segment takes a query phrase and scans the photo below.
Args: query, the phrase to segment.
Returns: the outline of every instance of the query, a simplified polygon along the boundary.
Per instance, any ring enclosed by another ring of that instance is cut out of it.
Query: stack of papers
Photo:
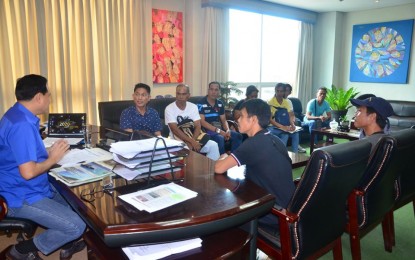
[[[178,171],[182,166],[175,162],[182,157],[170,153],[173,152],[183,150],[184,143],[173,139],[159,138],[152,138],[148,139],[131,141],[123,141],[111,144],[110,152],[113,152],[113,160],[126,167],[116,167],[113,172],[128,180],[140,178],[140,176],[149,177],[151,175],[155,175],[174,172]],[[157,141],[156,150],[154,148]],[[166,145],[164,147],[163,139]],[[150,171],[150,162],[152,166]],[[153,153],[154,149],[154,156],[152,159]]]
[[[172,171],[175,172],[180,171],[183,165],[177,166],[173,166],[169,163],[164,161],[165,162],[157,163],[153,163],[150,173],[149,164],[143,165],[144,166],[139,166],[136,168],[128,168],[122,165],[117,165],[113,170],[114,173],[122,177],[127,180],[131,181],[130,180],[148,177],[149,172],[152,176],[171,173]]]
[[[179,253],[187,251],[193,249],[201,247],[202,241],[200,238],[191,239],[182,241],[167,243],[163,243],[157,244],[122,248],[124,252],[130,260],[138,259],[143,260],[141,259],[149,260],[158,259],[166,257],[170,255]]]
[[[184,146],[183,142],[172,139],[164,138],[151,138],[147,139],[132,141],[122,141],[111,144],[110,152],[114,153],[126,159],[130,159],[142,157],[147,157],[152,155],[155,144],[158,139],[162,139],[165,141],[168,151],[169,152],[173,152],[181,150]],[[166,154],[166,149],[162,140],[157,142],[155,154],[159,155],[162,154]]]
[[[197,192],[195,192],[174,183],[166,184],[151,188],[124,195],[118,197],[140,210],[144,210],[150,213],[163,209],[182,202],[197,196]]]

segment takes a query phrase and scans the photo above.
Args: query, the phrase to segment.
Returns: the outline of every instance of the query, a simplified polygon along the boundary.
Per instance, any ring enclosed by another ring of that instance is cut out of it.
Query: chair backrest
[[[415,129],[410,128],[391,133],[391,136],[397,140],[397,146],[395,158],[391,164],[390,169],[395,173],[397,178],[396,193],[397,198],[396,205],[396,209],[404,205],[410,201],[415,197],[415,165],[412,161],[414,157],[413,155],[415,150]]]
[[[361,192],[362,195],[356,197],[358,222],[359,229],[363,229],[368,226],[379,223],[389,211],[393,208],[395,195],[394,185],[396,176],[393,170],[391,170],[390,165],[393,160],[397,159],[398,154],[394,154],[396,150],[396,141],[393,137],[387,136],[383,136],[377,143],[372,152],[367,166],[365,172],[356,189]]]
[[[371,147],[371,143],[366,140],[359,140],[331,146],[324,147],[313,152],[303,174],[294,194],[286,210],[299,216],[298,221],[290,226],[290,230],[293,240],[292,249],[292,253],[295,258],[302,258],[322,248],[342,235],[347,222],[346,213],[346,204],[348,196],[356,186],[361,178],[366,167],[369,158]]]
[[[300,100],[300,99],[294,97],[290,97],[287,99],[291,100],[293,106],[293,110],[296,118],[298,118],[302,121],[304,116],[303,111],[302,104]]]

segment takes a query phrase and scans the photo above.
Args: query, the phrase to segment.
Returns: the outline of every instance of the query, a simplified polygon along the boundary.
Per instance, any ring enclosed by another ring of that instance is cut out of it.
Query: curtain
[[[205,7],[204,10],[205,23],[204,21],[204,36],[202,58],[202,72],[200,89],[202,94],[207,93],[207,87],[209,82],[213,81],[224,82],[228,81],[229,61],[229,9],[224,9],[209,7]]]
[[[134,0],[72,0],[62,1],[50,0],[36,1],[32,0],[24,1],[5,0],[0,2],[0,34],[2,38],[0,42],[0,83],[1,95],[0,114],[4,113],[15,101],[14,91],[16,79],[24,75],[33,73],[45,76],[48,80],[48,86],[52,96],[50,112],[87,112],[89,123],[98,124],[97,113],[97,103],[101,101],[127,99],[131,99],[134,85],[138,82],[152,83],[151,44],[145,44],[151,41],[151,19],[151,0],[138,1]]]
[[[310,99],[314,97],[314,93],[312,93],[312,72],[313,50],[313,25],[308,23],[301,22],[300,42],[298,55],[297,74],[296,82],[297,88],[298,93],[293,93],[301,100],[303,107],[303,111],[305,111],[305,107]]]

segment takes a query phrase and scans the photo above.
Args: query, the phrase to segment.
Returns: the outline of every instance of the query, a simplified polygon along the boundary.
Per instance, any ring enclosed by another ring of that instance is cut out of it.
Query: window
[[[300,39],[300,22],[295,20],[288,19],[231,9],[229,17],[230,31],[230,39],[229,80],[239,83],[238,86],[245,92],[246,87],[251,84],[256,86],[260,89],[259,97],[265,100],[269,100],[274,94],[275,83],[282,82],[290,83],[295,88],[294,82],[295,82],[297,70],[298,46]],[[240,96],[235,97],[239,99],[244,98]]]

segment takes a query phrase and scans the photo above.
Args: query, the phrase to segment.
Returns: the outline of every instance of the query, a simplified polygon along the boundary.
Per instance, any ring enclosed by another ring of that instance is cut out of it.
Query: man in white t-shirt
[[[200,117],[198,109],[196,105],[192,103],[187,101],[189,99],[190,95],[189,87],[183,84],[179,84],[176,88],[176,101],[168,105],[165,110],[165,122],[168,126],[170,130],[170,137],[177,140],[181,140],[186,143],[189,149],[198,152],[202,153],[206,153],[207,157],[213,160],[216,160],[220,158],[219,149],[217,143],[211,140],[207,141],[207,143],[203,145],[197,140],[201,132],[201,128]],[[194,129],[191,137],[185,133],[180,129],[178,125],[180,120],[184,120],[186,119],[191,119],[194,125]]]

